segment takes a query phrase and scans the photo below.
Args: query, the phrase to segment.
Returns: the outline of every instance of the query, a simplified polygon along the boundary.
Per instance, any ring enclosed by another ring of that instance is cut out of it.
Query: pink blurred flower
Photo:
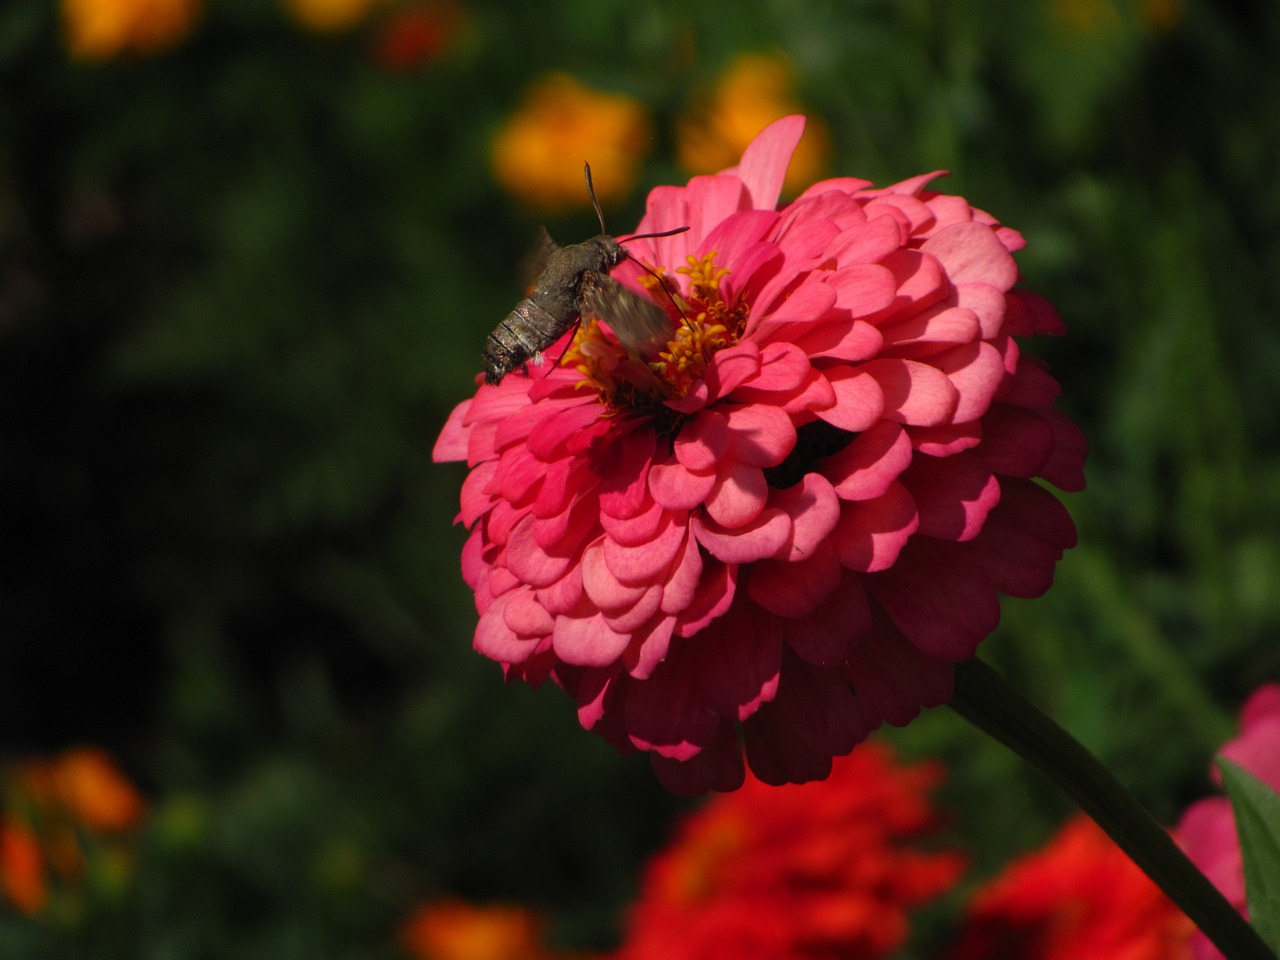
[[[475,649],[504,664],[507,675],[537,684],[550,676],[576,699],[581,723],[623,749],[646,749],[662,782],[679,793],[736,788],[743,780],[742,745],[755,775],[771,784],[817,779],[882,721],[900,725],[950,697],[954,662],[969,658],[999,619],[998,593],[1027,597],[1042,594],[1075,530],[1065,509],[1033,476],[1071,491],[1082,487],[1085,444],[1078,429],[1052,407],[1060,388],[1039,363],[1021,356],[1013,336],[1061,333],[1061,321],[1043,299],[1014,289],[1021,236],[961,199],[927,190],[932,173],[881,190],[849,177],[819,182],[781,210],[776,207],[788,160],[804,128],[795,115],[769,125],[732,170],[653,190],[637,233],[689,226],[687,233],[627,245],[663,282],[627,260],[612,275],[668,310],[671,339],[640,357],[627,353],[603,321],[584,323],[563,363],[511,375],[455,408],[435,447],[436,460],[467,459],[460,518],[471,530],[462,565],[480,614]]]
[[[1216,796],[1197,801],[1185,811],[1175,832],[1188,856],[1242,914],[1246,914],[1246,896],[1241,853],[1232,809],[1228,797]],[[1241,712],[1239,736],[1225,745],[1220,753],[1244,768],[1272,789],[1280,792],[1280,682],[1262,686],[1248,699]],[[1198,931],[1192,941],[1195,960],[1221,960],[1222,954]],[[1222,781],[1215,766],[1210,772],[1216,782]]]

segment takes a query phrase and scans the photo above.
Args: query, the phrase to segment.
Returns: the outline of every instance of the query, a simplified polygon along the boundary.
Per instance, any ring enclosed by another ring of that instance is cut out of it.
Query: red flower
[[[1189,956],[1188,941],[1193,928],[1190,921],[1128,857],[1089,819],[1080,814],[1067,823],[1044,849],[1020,859],[977,893],[970,905],[962,932],[948,960],[1180,960]]]
[[[454,411],[435,447],[436,460],[466,459],[473,470],[463,486],[461,519],[471,530],[462,565],[480,612],[475,647],[530,683],[552,677],[577,700],[581,722],[623,749],[648,749],[662,782],[677,792],[735,788],[743,779],[739,731],[754,774],[769,784],[817,779],[882,721],[900,725],[950,697],[954,662],[969,658],[999,620],[998,592],[1029,598],[1048,589],[1055,563],[1076,535],[1066,510],[1033,476],[1070,490],[1081,488],[1084,442],[1076,427],[1052,408],[1059,387],[1038,363],[1021,357],[1012,336],[1061,332],[1058,316],[1039,297],[1013,289],[1020,236],[963,201],[926,190],[931,174],[878,191],[853,178],[822,181],[779,211],[777,197],[804,118],[775,121],[746,151],[738,168],[652,191],[640,233],[689,226],[687,233],[627,245],[662,281],[627,260],[613,276],[667,309],[671,339],[637,355],[624,348],[601,318],[583,324],[564,363],[483,387]]]
[[[1175,831],[1188,856],[1242,914],[1247,914],[1242,858],[1230,801],[1221,795],[1196,801],[1184,813]],[[1280,792],[1280,684],[1274,683],[1261,686],[1247,701],[1241,712],[1241,734],[1223,747],[1220,753],[1243,767],[1272,789]],[[1203,934],[1196,932],[1193,944],[1195,960],[1222,960],[1222,955]],[[1215,766],[1210,773],[1220,783],[1220,775]]]
[[[938,765],[896,766],[888,749],[867,743],[835,764],[825,782],[774,789],[750,778],[738,793],[718,796],[682,824],[674,842],[647,865],[642,892],[629,917],[627,937],[615,960],[779,960],[838,956],[855,960],[883,957],[900,948],[908,937],[907,910],[953,887],[964,867],[963,859],[953,852],[925,852],[914,845],[933,832],[937,822],[926,795],[942,778]]]

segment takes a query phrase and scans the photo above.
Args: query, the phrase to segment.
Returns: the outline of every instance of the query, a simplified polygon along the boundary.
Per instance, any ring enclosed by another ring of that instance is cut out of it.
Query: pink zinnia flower
[[[1034,477],[1071,491],[1083,486],[1084,443],[1078,429],[1052,407],[1059,388],[1040,363],[1021,357],[1013,336],[1061,332],[1060,319],[1041,298],[1014,289],[1021,236],[963,200],[927,190],[930,174],[881,190],[847,177],[819,182],[781,210],[776,207],[786,167],[805,123],[795,115],[773,123],[750,145],[735,169],[652,191],[638,233],[690,227],[678,236],[631,242],[628,251],[662,278],[660,282],[629,260],[612,275],[667,309],[672,339],[644,356],[631,356],[601,321],[585,322],[564,359],[481,388],[453,412],[435,447],[436,460],[467,459],[460,518],[471,530],[462,565],[480,612],[475,649],[503,663],[508,677],[538,683],[550,676],[577,700],[580,722],[625,750],[646,749],[662,782],[679,793],[734,789],[743,781],[742,751],[759,779],[772,784],[817,779],[882,721],[900,725],[950,697],[954,662],[969,658],[999,620],[998,593],[1027,597],[1042,594],[1075,530],[1065,509]]]
[[[1224,795],[1200,799],[1186,810],[1175,832],[1188,856],[1242,914],[1246,914],[1246,893],[1241,852],[1230,801]],[[1240,735],[1222,748],[1221,754],[1247,770],[1272,789],[1280,792],[1280,683],[1261,686],[1248,700],[1241,711]],[[1221,960],[1222,955],[1202,933],[1196,932],[1193,942],[1195,960]],[[1220,774],[1215,767],[1210,771],[1215,781],[1221,782]]]

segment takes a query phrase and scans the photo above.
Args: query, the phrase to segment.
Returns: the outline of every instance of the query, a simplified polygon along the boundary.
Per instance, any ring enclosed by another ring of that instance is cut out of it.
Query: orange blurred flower
[[[61,0],[63,28],[68,50],[74,58],[88,60],[104,60],[125,53],[153,53],[175,46],[190,33],[200,9],[199,0]]]
[[[640,897],[629,915],[628,934],[615,960],[801,960],[834,957],[862,960],[884,957],[903,946],[909,931],[908,910],[952,888],[965,866],[958,853],[924,849],[939,823],[927,795],[943,776],[939,765],[899,766],[886,746],[866,742],[847,756],[835,759],[829,778],[801,785],[767,786],[752,777],[735,793],[718,795],[684,822],[674,842],[648,863]]]
[[[414,956],[427,960],[541,960],[549,956],[542,945],[543,922],[535,913],[518,906],[473,906],[457,900],[447,900],[418,907],[401,927],[401,941]]]
[[[1092,821],[1078,814],[1042,849],[1016,861],[972,898],[959,939],[948,956],[952,960],[1180,960],[1190,957],[1189,941],[1194,929],[1190,921]]]
[[[92,830],[107,832],[131,830],[139,825],[145,813],[145,804],[141,796],[106,753],[96,748],[81,747],[68,750],[52,761],[44,762],[44,773],[50,784],[52,799],[64,809],[71,818]]]
[[[0,820],[0,889],[8,900],[20,910],[28,915],[38,913],[47,903],[48,895],[42,854],[38,840],[32,832],[19,823],[7,820]]]
[[[641,159],[648,149],[651,132],[648,110],[629,96],[592,91],[567,74],[556,73],[545,76],[531,89],[520,109],[508,120],[493,142],[492,163],[496,178],[509,192],[532,207],[549,210],[583,207],[590,203],[582,177],[582,161],[590,161],[596,193],[603,206],[626,195],[633,187]]]
[[[697,174],[713,173],[736,165],[745,148],[765,126],[780,117],[805,111],[793,94],[795,77],[791,64],[781,56],[762,54],[744,54],[735,59],[721,77],[709,97],[694,105],[677,125],[677,152],[679,161],[689,172]],[[810,116],[805,132],[793,156],[784,181],[784,189],[793,192],[819,179],[825,169],[830,153],[829,137],[824,125]]]
[[[370,10],[381,0],[283,0],[286,10],[302,25],[308,29],[321,33],[337,33],[351,29],[364,20]]]
[[[374,41],[372,54],[375,62],[385,69],[396,71],[410,70],[424,63],[438,59],[443,54],[457,34],[463,18],[461,8],[451,0],[427,0],[399,8],[389,14],[380,25]]]

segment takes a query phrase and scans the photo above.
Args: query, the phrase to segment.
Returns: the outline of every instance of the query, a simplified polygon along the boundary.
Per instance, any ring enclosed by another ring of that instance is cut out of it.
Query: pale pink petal
[[[688,470],[678,461],[651,465],[648,479],[650,492],[654,500],[667,510],[678,511],[688,511],[703,504],[710,495],[716,481],[716,474],[713,466],[704,472]]]
[[[728,564],[743,564],[773,556],[786,545],[791,535],[791,521],[785,512],[769,507],[748,523],[734,528],[725,528],[710,520],[703,520],[697,514],[690,516],[690,528],[701,545],[714,557]]]
[[[684,613],[693,604],[701,582],[704,565],[696,536],[686,536],[684,544],[684,549],[673,564],[664,583],[661,608],[664,612],[672,614]]]
[[[630,635],[616,632],[608,626],[601,614],[597,612],[588,616],[576,617],[565,615],[557,616],[552,636],[553,648],[557,656],[567,664],[600,667],[609,665],[619,658],[630,642]]]
[[[737,565],[712,562],[698,584],[695,596],[679,613],[675,630],[676,634],[683,637],[694,636],[727,612],[736,594]]]
[[[523,588],[510,592],[502,608],[504,621],[509,628],[522,638],[541,638],[550,635],[554,624],[554,619],[536,598],[534,590]]]
[[[636,633],[623,658],[628,674],[638,680],[647,679],[667,655],[672,637],[675,620],[671,617],[660,617],[647,629]]]
[[[493,603],[480,617],[473,640],[473,646],[481,654],[504,663],[520,663],[534,652],[541,637],[528,637],[517,634],[505,621],[505,608],[514,594],[508,594]]]
[[[828,254],[841,264],[870,264],[877,263],[902,245],[906,238],[906,230],[894,216],[879,215],[847,228],[828,248]]]
[[[686,534],[686,524],[683,519],[677,522],[668,513],[668,519],[659,529],[657,535],[647,543],[635,546],[623,546],[606,537],[603,542],[603,557],[611,572],[622,582],[632,584],[642,584],[654,581],[659,573],[666,570],[683,547]]]
[[[838,521],[841,510],[836,491],[827,477],[813,472],[806,474],[800,482],[786,489],[773,491],[769,506],[785,511],[792,519],[792,533],[788,543],[778,556],[779,560],[795,562],[814,555],[830,534]]]
[[[597,541],[584,551],[581,561],[583,587],[587,596],[596,608],[608,611],[619,610],[634,605],[645,594],[648,584],[623,584],[611,571],[605,559],[603,541]]]
[[[864,366],[844,366],[826,369],[822,371],[835,395],[836,403],[832,406],[815,411],[821,419],[843,430],[856,433],[871,428],[885,413],[886,400],[882,386],[872,372],[866,370]]]
[[[938,232],[925,241],[921,249],[935,256],[942,263],[953,283],[981,282],[989,284],[1002,291],[1008,291],[1017,280],[1017,267],[1009,252],[990,228],[974,222],[954,224]]]
[[[767,484],[761,467],[734,461],[721,466],[711,491],[705,503],[705,510],[717,524],[729,528],[742,527],[757,518],[766,505],[768,492]]]
[[[632,605],[621,608],[601,610],[604,623],[617,633],[630,635],[634,638],[628,649],[634,649],[638,645],[634,635],[652,621],[653,616],[658,613],[662,597],[662,587],[657,584],[651,584]],[[667,617],[661,619],[667,623],[667,633],[674,625],[674,620]]]
[[[621,545],[633,546],[647,542],[655,536],[662,524],[668,520],[667,511],[660,503],[651,500],[645,511],[631,518],[618,518],[606,513],[601,513],[599,518],[602,527],[612,540]],[[651,474],[648,480],[652,486],[653,479]]]
[[[690,471],[701,473],[712,469],[724,456],[729,449],[730,439],[728,420],[722,413],[714,411],[704,411],[691,419],[680,432],[674,443],[674,453],[682,465]]]
[[[733,457],[745,464],[756,466],[774,466],[782,462],[796,445],[796,430],[789,416],[779,409],[763,405],[743,405],[728,408],[726,417],[730,436],[730,450]]]
[[[884,417],[914,426],[932,426],[949,421],[959,402],[959,393],[945,373],[928,364],[909,360],[880,359],[867,362],[859,369],[875,378],[884,394]]]
[[[530,515],[515,526],[507,543],[506,558],[509,570],[524,582],[535,587],[549,586],[562,577],[572,562],[571,557],[549,555],[536,541],[534,535],[534,520]]]

